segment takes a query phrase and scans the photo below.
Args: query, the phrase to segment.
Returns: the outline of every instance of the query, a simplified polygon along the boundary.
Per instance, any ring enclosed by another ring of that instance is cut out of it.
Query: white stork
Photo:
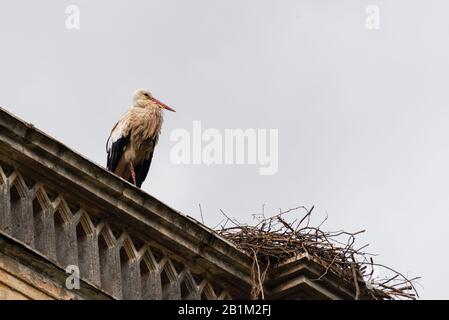
[[[107,169],[140,188],[148,173],[151,163],[154,149],[157,144],[162,125],[163,119],[162,108],[174,112],[174,110],[152,96],[150,92],[143,89],[139,89],[134,94],[133,101],[133,105],[124,116],[113,128],[107,142]]]

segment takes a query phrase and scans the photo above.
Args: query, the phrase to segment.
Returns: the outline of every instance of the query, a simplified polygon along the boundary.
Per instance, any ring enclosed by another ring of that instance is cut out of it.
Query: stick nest
[[[409,278],[389,267],[374,262],[373,255],[363,251],[369,244],[356,248],[356,236],[366,231],[352,233],[344,231],[330,232],[323,231],[321,228],[328,216],[318,226],[311,226],[311,217],[314,207],[309,210],[304,207],[297,207],[285,211],[281,211],[273,217],[266,218],[264,214],[253,215],[257,221],[257,225],[251,226],[239,223],[236,219],[231,218],[222,211],[224,218],[219,227],[214,229],[222,236],[233,243],[239,248],[249,253],[253,258],[251,299],[265,299],[264,288],[263,284],[270,267],[288,259],[304,255],[318,263],[323,267],[323,273],[314,281],[319,281],[331,274],[335,275],[345,280],[354,291],[354,299],[373,299],[380,300],[403,299],[416,299],[418,295],[414,283],[418,278]],[[290,223],[286,217],[288,213],[298,216],[298,212],[304,212],[301,218],[293,219]],[[382,269],[383,277],[374,276],[376,269]]]

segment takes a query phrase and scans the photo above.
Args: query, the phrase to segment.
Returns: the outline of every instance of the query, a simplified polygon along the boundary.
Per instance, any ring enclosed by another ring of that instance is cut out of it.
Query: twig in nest
[[[204,225],[204,221],[203,214],[201,204],[198,204],[200,212],[202,222]]]
[[[359,300],[360,296],[360,290],[358,282],[358,277],[356,272],[356,268],[355,266],[357,265],[355,259],[353,255],[352,256],[353,264],[352,262],[351,266],[353,277],[353,279],[356,290],[355,300]]]

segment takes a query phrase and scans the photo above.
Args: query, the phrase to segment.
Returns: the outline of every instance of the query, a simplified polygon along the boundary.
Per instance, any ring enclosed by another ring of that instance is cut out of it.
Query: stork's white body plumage
[[[147,175],[152,160],[154,149],[158,141],[163,121],[162,107],[173,112],[174,110],[157,100],[146,90],[140,89],[134,95],[134,105],[114,127],[111,132],[107,145],[108,161],[107,166],[109,170],[139,187],[141,186]]]

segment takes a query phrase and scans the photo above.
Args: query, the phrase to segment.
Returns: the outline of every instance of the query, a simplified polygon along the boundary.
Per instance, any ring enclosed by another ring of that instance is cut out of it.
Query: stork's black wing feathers
[[[136,180],[137,187],[141,188],[142,185],[148,174],[151,164],[153,156],[153,150],[149,155],[147,159],[135,166]]]
[[[122,137],[113,143],[112,144],[108,153],[107,164],[107,169],[111,171],[111,172],[115,172],[115,171],[124,152],[126,146],[128,145],[129,141],[129,136],[125,136],[127,137]]]

